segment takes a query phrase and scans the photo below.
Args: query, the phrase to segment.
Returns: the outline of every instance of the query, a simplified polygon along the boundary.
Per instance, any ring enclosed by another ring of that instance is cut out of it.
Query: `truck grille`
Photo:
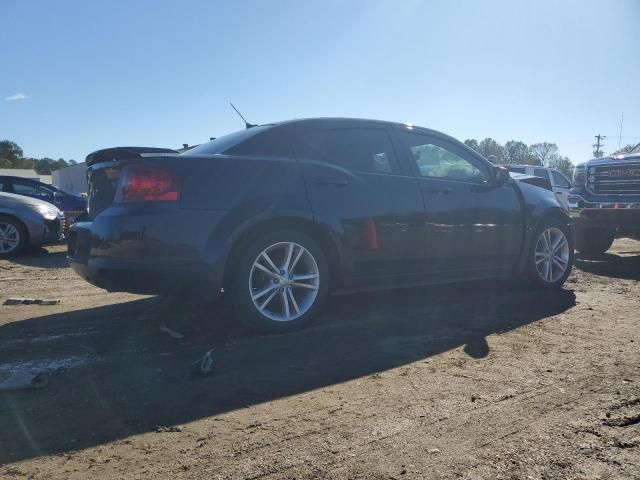
[[[588,170],[588,186],[595,194],[621,194],[636,195],[640,194],[640,162],[632,163],[590,166]]]

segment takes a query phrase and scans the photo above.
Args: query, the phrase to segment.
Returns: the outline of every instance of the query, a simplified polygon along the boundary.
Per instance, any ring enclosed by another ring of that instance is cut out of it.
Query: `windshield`
[[[216,138],[209,142],[197,146],[182,153],[181,155],[204,154],[219,154],[223,153],[242,142],[254,136],[271,128],[271,125],[262,125],[238,131]]]

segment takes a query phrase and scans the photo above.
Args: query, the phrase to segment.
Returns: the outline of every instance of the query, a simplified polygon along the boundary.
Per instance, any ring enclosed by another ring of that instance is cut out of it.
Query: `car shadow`
[[[581,270],[590,273],[601,276],[624,279],[640,280],[640,255],[629,256],[625,256],[609,253],[598,255],[592,255],[576,254],[575,261],[576,267]]]
[[[424,359],[461,346],[472,361],[482,361],[490,352],[487,336],[515,329],[565,311],[575,305],[575,296],[571,290],[535,292],[474,284],[401,290],[331,297],[319,325],[286,335],[255,336],[238,327],[224,305],[182,305],[179,300],[148,298],[125,303],[44,316],[0,326],[0,353],[6,366],[29,362],[35,368],[35,359],[76,359],[77,366],[59,361],[68,370],[51,374],[44,390],[21,390],[0,394],[0,462],[5,464],[39,456],[86,448],[167,426],[172,426],[381,372]],[[213,348],[214,372],[205,378],[196,373],[197,359]]]
[[[50,251],[43,247],[37,247],[28,250],[23,254],[7,259],[9,261],[21,265],[40,268],[55,268],[53,269],[65,268],[69,266],[66,250],[62,251]]]

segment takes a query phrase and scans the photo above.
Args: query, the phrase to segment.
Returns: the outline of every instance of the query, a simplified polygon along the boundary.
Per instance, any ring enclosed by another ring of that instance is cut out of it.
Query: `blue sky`
[[[230,1],[168,1],[4,0],[0,1],[0,43],[0,137],[18,142],[28,156],[81,159],[95,149],[116,145],[174,146],[197,143],[244,127],[227,103],[232,100],[251,123],[317,116],[354,116],[408,122],[441,130],[460,139],[493,137],[502,143],[511,139],[554,142],[575,162],[590,158],[593,134],[607,134],[605,152],[617,148],[621,111],[625,117],[622,144],[640,142],[640,0],[435,1],[417,0]]]

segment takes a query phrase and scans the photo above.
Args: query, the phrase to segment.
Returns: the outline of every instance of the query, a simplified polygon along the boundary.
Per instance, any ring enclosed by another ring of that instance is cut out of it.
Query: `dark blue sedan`
[[[63,211],[82,211],[86,210],[86,200],[80,196],[65,192],[51,185],[25,178],[12,176],[0,176],[0,191],[35,198],[51,203]]]

